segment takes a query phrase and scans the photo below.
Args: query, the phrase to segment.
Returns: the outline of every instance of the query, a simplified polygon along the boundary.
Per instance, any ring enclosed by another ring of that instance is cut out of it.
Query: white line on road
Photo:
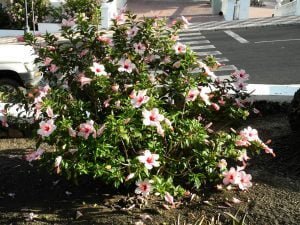
[[[229,30],[228,30],[224,31],[224,32],[233,38],[241,43],[245,44],[243,43],[249,43],[249,41],[248,41],[237,34]]]
[[[261,41],[255,42],[256,44],[261,43],[275,42],[279,42],[294,41],[300,41],[300,39],[287,39],[283,40],[277,40],[265,41]]]

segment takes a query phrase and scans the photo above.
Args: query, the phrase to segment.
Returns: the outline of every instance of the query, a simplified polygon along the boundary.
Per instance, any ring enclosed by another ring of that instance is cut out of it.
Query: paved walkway
[[[132,11],[138,15],[138,17],[153,17],[157,16],[162,17],[167,17],[171,20],[175,19],[183,15],[189,19],[193,23],[215,21],[224,21],[223,16],[213,15],[211,7],[209,0],[205,0],[196,2],[185,2],[173,0],[162,0],[158,1],[152,0],[127,0],[127,6],[130,11]],[[272,16],[276,2],[275,0],[264,0],[264,6],[260,7],[256,6],[251,6],[249,12],[249,18],[273,17]]]

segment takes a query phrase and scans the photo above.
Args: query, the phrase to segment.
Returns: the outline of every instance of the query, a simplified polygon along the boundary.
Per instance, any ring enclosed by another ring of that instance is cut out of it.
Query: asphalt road
[[[283,26],[241,29],[231,29],[232,32],[218,31],[203,31],[201,32],[225,57],[229,59],[228,64],[232,64],[241,69],[245,69],[250,75],[250,79],[249,83],[262,84],[300,84],[300,25],[293,25],[289,26]]]

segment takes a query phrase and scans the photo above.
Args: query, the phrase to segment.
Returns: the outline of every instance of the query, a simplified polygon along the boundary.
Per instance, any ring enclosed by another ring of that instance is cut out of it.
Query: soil
[[[277,154],[276,158],[263,154],[251,160],[248,170],[253,176],[253,187],[246,192],[239,192],[235,190],[212,190],[199,196],[191,195],[182,199],[181,204],[175,208],[167,209],[163,206],[164,202],[154,196],[146,202],[132,197],[134,195],[125,195],[122,191],[116,192],[111,191],[109,187],[88,179],[83,179],[78,186],[71,184],[60,177],[52,176],[35,165],[30,164],[22,159],[23,155],[35,146],[31,139],[0,139],[0,224],[7,225],[46,225],[55,224],[59,225],[74,224],[120,225],[131,224],[141,219],[141,215],[149,215],[152,219],[146,219],[145,224],[184,224],[184,221],[192,223],[204,216],[208,219],[214,218],[224,224],[233,224],[226,212],[234,215],[241,220],[245,215],[247,224],[264,225],[300,225],[300,135],[291,132],[285,113],[280,112],[252,119],[243,126],[250,125],[258,129],[263,140],[272,139],[271,146]],[[232,203],[232,197],[240,199],[241,203]],[[30,220],[28,214],[33,212],[37,217]],[[179,214],[181,218],[181,223],[175,223]]]

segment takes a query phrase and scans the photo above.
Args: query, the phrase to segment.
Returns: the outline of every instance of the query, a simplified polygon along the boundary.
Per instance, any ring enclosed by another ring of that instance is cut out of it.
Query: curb
[[[229,29],[238,29],[245,28],[243,29],[263,27],[286,26],[291,26],[300,25],[300,16],[288,16],[284,17],[266,17],[265,19],[261,18],[252,18],[246,20],[224,21],[221,22],[216,20],[214,24],[213,21],[205,23],[194,23],[189,26],[189,28],[183,31],[184,33],[189,32],[196,31],[215,31]],[[276,20],[281,20],[284,19],[284,21],[280,21],[276,22]],[[274,23],[271,22],[273,21]],[[263,23],[260,22],[265,22]]]
[[[265,84],[249,84],[247,85],[247,89],[251,94],[251,99],[254,101],[262,101],[277,102],[281,103],[286,102],[290,103],[292,100],[296,91],[300,88],[300,84],[285,85]]]

